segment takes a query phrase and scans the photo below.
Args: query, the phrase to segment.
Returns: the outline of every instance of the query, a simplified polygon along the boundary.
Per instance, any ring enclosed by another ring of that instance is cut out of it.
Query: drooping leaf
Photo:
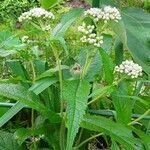
[[[16,140],[14,138],[12,133],[9,133],[4,131],[0,131],[0,149],[3,150],[20,150],[21,148],[18,144]]]
[[[11,84],[1,83],[0,86],[0,96],[7,97],[7,98],[22,102],[23,103],[28,106],[38,111],[43,115],[49,119],[50,121],[54,123],[55,122],[59,122],[60,120],[60,119],[59,115],[47,108],[41,103],[39,102],[37,97],[32,93],[22,86],[20,85],[15,84]]]
[[[138,149],[137,145],[141,145],[137,139],[133,137],[132,132],[132,130],[121,124],[117,123],[114,122],[107,118],[106,118],[99,116],[94,116],[86,115],[84,118],[82,124],[81,122],[81,127],[82,127],[89,130],[100,132],[102,132],[109,136],[119,143],[126,147],[126,148],[130,150],[137,149]]]
[[[77,20],[78,17],[83,13],[83,9],[79,8],[81,9],[74,9],[70,11],[62,17],[61,22],[54,28],[53,32],[53,36],[62,37],[63,37],[66,31],[75,20]]]
[[[85,115],[85,110],[87,105],[88,95],[90,91],[90,86],[88,82],[86,81],[73,80],[71,81],[67,81],[64,83],[63,92],[63,98],[67,103],[67,111],[68,125],[67,142],[66,150],[68,150],[72,149],[73,143],[79,128],[80,123],[82,120],[84,113]]]

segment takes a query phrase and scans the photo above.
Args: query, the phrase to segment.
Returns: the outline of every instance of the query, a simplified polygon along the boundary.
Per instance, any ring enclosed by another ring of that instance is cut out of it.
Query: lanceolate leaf
[[[18,102],[8,110],[0,119],[0,127],[1,127],[6,123],[15,115],[26,105],[22,104],[24,103]]]
[[[40,80],[38,80],[32,85],[34,86],[31,86],[29,90],[34,92],[36,95],[40,94],[42,92],[47,88],[58,81],[55,77],[48,77],[50,78],[46,77],[48,78],[44,78]]]
[[[83,9],[74,9],[72,10],[63,16],[60,23],[55,27],[57,28],[54,28],[53,32],[53,36],[62,37],[63,37],[66,31],[75,20],[83,13]]]
[[[7,84],[1,83],[0,86],[0,96],[7,97],[7,98],[22,102],[23,103],[32,108],[38,111],[45,116],[52,122],[59,122],[60,120],[60,119],[59,115],[58,115],[49,109],[44,106],[43,104],[38,101],[38,98],[29,91],[24,88],[23,86],[15,84]]]
[[[84,113],[85,115],[85,110],[87,105],[88,95],[90,91],[90,87],[89,83],[85,81],[73,80],[71,81],[66,81],[64,84],[63,98],[67,103],[67,110],[68,126],[67,141],[67,145],[66,150],[71,150],[74,142],[74,140],[78,131],[80,123],[82,120]]]
[[[104,72],[104,78],[110,85],[113,81],[114,75],[113,74],[114,66],[112,61],[109,55],[102,49],[99,50],[102,58],[103,66],[104,70],[103,68]]]
[[[137,145],[140,145],[136,138],[134,138],[132,134],[132,130],[131,130],[123,125],[118,123],[116,123],[112,121],[109,119],[99,116],[92,116],[89,115],[85,116],[82,123],[81,122],[81,127],[85,128],[86,129],[94,131],[106,133],[104,134],[108,135],[116,141],[123,145],[124,146],[129,150],[138,149]]]

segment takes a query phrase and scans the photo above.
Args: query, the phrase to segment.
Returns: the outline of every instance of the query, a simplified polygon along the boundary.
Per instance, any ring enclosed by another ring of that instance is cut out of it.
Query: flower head
[[[45,10],[46,9],[40,8],[32,8],[32,9],[26,12],[22,13],[22,15],[18,18],[19,22],[25,21],[28,20],[32,20],[33,18],[37,18],[50,19],[54,19],[55,18],[53,14],[53,13],[50,12]]]
[[[121,15],[119,11],[116,7],[106,6],[105,7],[100,9],[101,8],[91,8],[84,12],[85,17],[86,16],[90,16],[94,18],[94,22],[95,20],[96,22],[100,20],[104,20],[106,22],[110,20],[113,20],[117,22],[121,19]]]
[[[142,67],[135,63],[131,60],[127,60],[123,61],[120,65],[115,67],[115,72],[122,73],[120,74],[125,74],[131,77],[132,78],[137,78],[137,77],[142,75]]]
[[[29,39],[29,37],[27,36],[23,36],[21,39],[22,43],[28,43]]]
[[[94,33],[94,29],[95,29],[94,25],[86,25],[84,22],[82,25],[78,27],[78,31],[82,33],[83,33],[83,35],[80,40],[82,41],[80,42],[91,44],[97,47],[101,47],[101,46],[103,43],[103,36],[98,36],[96,35],[98,34]]]

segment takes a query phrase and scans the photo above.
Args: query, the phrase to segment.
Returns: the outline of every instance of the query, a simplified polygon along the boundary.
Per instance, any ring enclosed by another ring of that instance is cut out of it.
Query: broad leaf
[[[21,148],[18,144],[16,140],[14,138],[12,133],[4,132],[5,131],[0,131],[0,149],[3,150],[20,150]]]
[[[1,33],[0,31],[0,48],[9,49],[20,45],[20,43],[19,39],[15,38],[16,37],[9,32],[2,31]]]
[[[85,116],[82,123],[81,122],[81,127],[85,128],[86,129],[94,131],[106,133],[104,134],[108,135],[116,141],[124,146],[129,150],[138,149],[137,145],[139,145],[140,144],[137,139],[133,137],[132,132],[132,130],[131,130],[125,126],[121,124],[117,123],[114,122],[107,118],[102,117],[98,116],[92,116],[89,115]]]
[[[66,150],[71,150],[74,142],[74,140],[78,131],[80,123],[82,120],[84,113],[85,115],[85,110],[87,105],[88,95],[90,91],[90,87],[89,83],[85,81],[73,80],[71,81],[67,81],[64,83],[63,92],[63,98],[67,103],[67,111],[68,125],[67,142]]]
[[[83,9],[79,8],[81,9],[74,9],[70,11],[62,17],[61,22],[54,28],[53,32],[53,36],[62,37],[63,37],[66,31],[75,20],[77,20],[78,17],[83,13]]]
[[[112,26],[114,30],[118,35],[127,48],[130,52],[135,61],[140,64],[143,68],[144,71],[148,74],[150,74],[150,53],[149,48],[150,32],[149,28],[150,24],[150,14],[144,12],[143,10],[135,8],[128,8],[122,12],[122,25],[119,24],[121,23],[114,23],[116,24]],[[122,33],[120,32],[117,31],[122,31]]]
[[[43,115],[47,117],[50,121],[54,123],[55,122],[59,122],[60,120],[58,119],[60,119],[59,115],[58,115],[49,109],[45,107],[42,103],[39,102],[37,97],[29,91],[24,88],[23,86],[15,84],[9,84],[1,83],[0,86],[0,96],[7,97],[7,98],[22,102],[23,103],[28,106],[38,111]]]

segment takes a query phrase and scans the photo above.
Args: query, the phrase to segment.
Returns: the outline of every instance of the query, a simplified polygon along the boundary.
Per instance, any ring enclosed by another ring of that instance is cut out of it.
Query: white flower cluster
[[[47,26],[43,26],[42,29],[44,31],[50,31],[51,30],[51,26],[49,25],[45,25]]]
[[[54,19],[55,18],[53,14],[54,13],[49,12],[42,8],[34,8],[26,12],[22,13],[22,14],[18,19],[19,23],[20,22],[27,20],[32,20],[34,18],[51,19]]]
[[[99,8],[91,8],[84,12],[85,17],[86,16],[90,16],[94,18],[94,22],[95,20],[96,22],[100,20],[104,20],[106,22],[110,20],[113,20],[117,22],[121,19],[121,15],[119,11],[116,7],[106,6],[105,7],[101,9]]]
[[[22,43],[28,43],[29,41],[29,37],[27,36],[23,36],[21,39]]]
[[[131,60],[126,60],[124,61],[120,64],[120,65],[115,67],[115,72],[123,73],[131,77],[132,78],[137,78],[137,77],[142,75],[142,67],[137,64],[136,64]]]
[[[78,27],[78,31],[84,34],[80,40],[82,41],[80,42],[92,44],[97,47],[101,47],[101,46],[103,43],[103,36],[97,36],[97,34],[93,33],[94,29],[95,29],[94,25],[89,25],[87,26],[84,22],[82,25]]]

